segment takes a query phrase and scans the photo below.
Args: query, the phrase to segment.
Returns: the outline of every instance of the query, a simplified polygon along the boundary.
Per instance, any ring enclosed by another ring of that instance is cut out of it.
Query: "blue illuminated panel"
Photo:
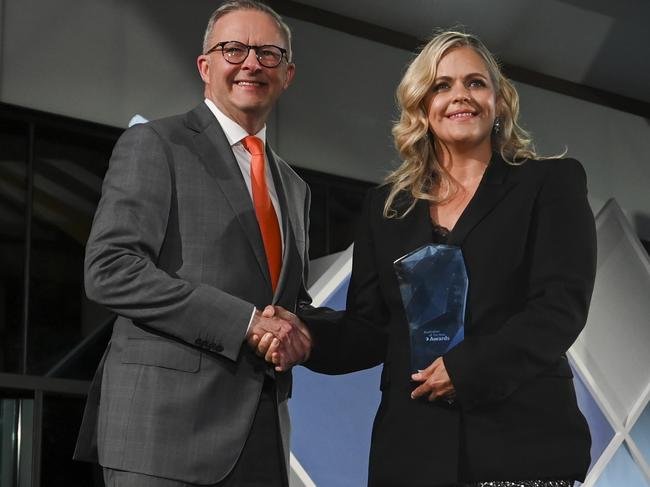
[[[643,455],[646,463],[650,465],[650,404],[648,404],[639,418],[631,430],[631,436],[634,442]]]
[[[367,485],[368,458],[372,424],[380,399],[379,383],[381,371],[380,367],[346,375],[330,376],[314,373],[303,367],[296,367],[293,372],[293,398],[288,402],[292,421],[291,451],[318,487],[346,487]],[[333,292],[323,305],[336,309],[344,309],[349,281],[349,276]]]
[[[615,432],[608,420],[607,420],[585,385],[580,378],[578,373],[574,371],[574,383],[579,407],[586,419],[588,423],[592,439],[591,452],[591,466],[599,459],[605,449],[614,437]]]
[[[610,461],[594,485],[594,487],[650,487],[650,485],[639,468],[634,461],[625,445],[621,445],[614,456]]]

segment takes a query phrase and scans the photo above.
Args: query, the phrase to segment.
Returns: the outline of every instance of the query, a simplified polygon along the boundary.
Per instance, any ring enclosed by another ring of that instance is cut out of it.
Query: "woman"
[[[356,242],[346,313],[338,318],[321,310],[299,312],[311,333],[314,345],[307,367],[326,373],[343,373],[383,363],[382,398],[374,424],[371,448],[369,486],[405,487],[451,485],[492,486],[568,486],[584,478],[589,462],[590,435],[584,418],[578,410],[566,352],[585,324],[595,273],[595,227],[586,196],[585,174],[579,162],[571,159],[539,159],[526,133],[518,125],[518,96],[512,84],[502,75],[494,58],[476,37],[458,32],[443,32],[432,39],[410,65],[397,91],[402,117],[392,130],[403,164],[388,177],[387,184],[369,193]],[[392,262],[409,252],[433,241],[461,247],[469,279],[464,341],[419,373],[410,374],[409,333]]]

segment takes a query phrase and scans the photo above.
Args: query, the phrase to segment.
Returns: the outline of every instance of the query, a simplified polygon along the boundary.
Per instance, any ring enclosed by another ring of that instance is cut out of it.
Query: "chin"
[[[472,133],[467,133],[455,134],[450,137],[450,143],[475,144],[479,144],[483,143],[486,139],[489,140],[491,134],[478,134],[474,132]]]

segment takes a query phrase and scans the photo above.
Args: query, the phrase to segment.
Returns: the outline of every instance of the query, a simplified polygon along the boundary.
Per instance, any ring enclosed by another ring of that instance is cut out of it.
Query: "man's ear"
[[[288,87],[291,83],[295,75],[295,73],[296,67],[294,63],[289,63],[287,67],[287,72],[285,81],[284,85],[284,89],[288,88]]]
[[[202,54],[197,57],[197,67],[201,77],[204,83],[209,83],[209,57]]]

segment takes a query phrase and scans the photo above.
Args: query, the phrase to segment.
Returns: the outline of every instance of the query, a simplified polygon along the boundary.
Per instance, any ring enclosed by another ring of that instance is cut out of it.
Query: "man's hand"
[[[249,345],[255,350],[258,355],[263,356],[265,353],[260,353],[257,349],[260,342],[260,338],[267,334],[280,340],[284,340],[291,341],[293,336],[299,333],[292,324],[285,320],[274,316],[273,312],[262,313],[256,309],[254,313],[250,328],[247,333],[246,338]],[[268,308],[274,308],[267,306]]]
[[[263,355],[267,361],[275,365],[275,370],[279,372],[288,370],[295,365],[306,361],[309,357],[311,350],[311,336],[308,330],[302,321],[294,314],[279,306],[267,306],[262,314],[263,317],[268,318],[280,319],[289,323],[296,332],[287,338],[283,339],[269,333],[264,334],[261,338],[257,337],[253,340],[257,343],[256,353],[261,356]]]

